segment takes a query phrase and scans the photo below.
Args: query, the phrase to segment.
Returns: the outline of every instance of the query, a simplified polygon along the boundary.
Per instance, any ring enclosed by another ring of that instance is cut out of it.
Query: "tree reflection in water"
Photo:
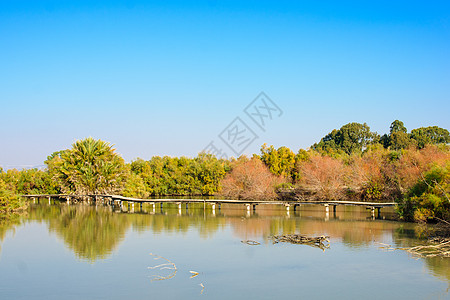
[[[22,212],[23,213],[16,213],[0,214],[0,254],[1,252],[1,244],[6,236],[7,232],[14,232],[16,226],[20,225],[22,223],[23,217],[27,214]]]
[[[375,242],[383,242],[387,239],[397,247],[407,247],[417,245],[420,241],[421,228],[415,224],[376,220],[371,220],[364,209],[353,209],[338,210],[337,215],[330,218],[325,217],[323,207],[287,214],[284,209],[268,207],[249,214],[244,207],[229,206],[223,205],[221,210],[213,213],[210,206],[204,210],[203,204],[190,205],[188,210],[179,211],[176,206],[167,205],[163,211],[154,213],[150,206],[144,206],[143,212],[127,213],[113,212],[111,207],[79,205],[72,206],[62,205],[39,205],[31,206],[27,215],[0,222],[0,241],[4,238],[5,234],[24,219],[47,223],[50,231],[55,233],[75,254],[78,258],[91,262],[106,258],[120,245],[129,230],[144,232],[150,230],[156,235],[171,233],[185,234],[189,231],[196,230],[203,239],[211,238],[226,227],[231,229],[237,241],[250,239],[266,244],[272,244],[268,238],[270,235],[299,233],[310,236],[328,235],[331,239],[331,252],[335,243],[340,242],[347,247],[354,249],[374,247]],[[450,282],[450,263],[448,259],[434,258],[426,258],[425,263],[433,275]]]
[[[30,212],[30,218],[35,220],[48,222],[49,227],[49,231],[56,233],[77,256],[81,259],[93,262],[98,259],[106,258],[118,245],[124,239],[126,231],[130,226],[130,220],[124,215],[113,213],[109,207],[101,206],[95,207],[83,205],[71,206],[55,205],[53,206],[37,206],[32,208]]]
[[[151,228],[155,234],[161,233],[176,232],[186,233],[192,227],[197,228],[201,237],[206,239],[213,235],[225,223],[225,219],[206,216],[199,210],[192,210],[189,215],[176,216],[163,214],[134,214],[113,212],[110,206],[97,206],[79,205],[69,206],[61,204],[52,206],[44,205],[33,206],[30,210],[29,219],[48,223],[50,232],[56,233],[75,254],[81,259],[93,262],[99,259],[107,258],[118,246],[125,237],[127,230],[145,231]]]

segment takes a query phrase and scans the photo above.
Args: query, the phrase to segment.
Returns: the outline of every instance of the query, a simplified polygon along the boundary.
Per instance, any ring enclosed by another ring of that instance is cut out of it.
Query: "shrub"
[[[433,219],[442,219],[450,222],[450,201],[449,197],[450,193],[450,162],[444,167],[436,165],[421,177],[413,187],[411,187],[406,197],[400,201],[398,210],[400,215],[404,220],[413,221],[427,221]]]

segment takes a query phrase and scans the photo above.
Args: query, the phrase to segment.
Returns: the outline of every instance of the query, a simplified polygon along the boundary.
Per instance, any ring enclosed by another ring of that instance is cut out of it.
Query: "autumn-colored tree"
[[[441,166],[445,165],[450,159],[450,152],[447,146],[429,145],[420,150],[413,148],[407,149],[402,151],[398,159],[393,160],[386,169],[387,176],[389,176],[390,180],[397,185],[400,192],[405,193],[414,185],[421,176],[423,174],[430,170],[434,165]]]
[[[385,149],[381,144],[370,145],[362,155],[352,155],[348,162],[348,170],[346,180],[346,184],[349,194],[348,196],[352,196],[356,198],[355,200],[376,201],[395,197],[392,191],[386,183],[384,171],[386,156],[389,151]]]
[[[345,185],[346,169],[342,160],[337,159],[326,156],[321,156],[318,155],[310,157],[310,160],[300,165],[301,179],[299,183],[299,188],[303,190],[307,190],[311,193],[313,193],[316,200],[337,200],[342,199],[346,196],[343,193]]]
[[[221,195],[228,197],[240,199],[269,200],[274,200],[277,196],[275,190],[276,186],[286,181],[281,177],[277,176],[270,172],[267,166],[258,158],[254,158],[247,160],[241,159],[241,162],[235,165],[230,173],[229,172],[221,182],[222,190]]]

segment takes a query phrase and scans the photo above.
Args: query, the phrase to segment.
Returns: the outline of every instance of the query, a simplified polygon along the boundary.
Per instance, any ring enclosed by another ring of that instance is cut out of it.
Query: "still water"
[[[151,205],[144,205],[143,211],[125,212],[112,211],[111,207],[82,205],[72,206],[57,203],[52,205],[40,204],[32,205],[26,214],[0,222],[0,299],[273,299],[449,299],[450,267],[449,259],[415,259],[402,250],[388,252],[380,248],[380,242],[395,247],[412,246],[420,243],[421,228],[415,225],[388,221],[392,214],[387,211],[382,212],[381,219],[374,219],[363,207],[338,207],[337,212],[328,214],[319,206],[302,206],[299,210],[287,212],[282,206],[258,206],[255,211],[248,212],[240,205],[222,205],[220,210],[198,204],[180,210],[175,206],[167,205],[161,210],[154,211]],[[273,244],[269,237],[273,234],[299,233],[310,236],[330,235],[329,248],[324,250],[312,246],[281,243]],[[254,240],[261,245],[247,245],[244,240]]]

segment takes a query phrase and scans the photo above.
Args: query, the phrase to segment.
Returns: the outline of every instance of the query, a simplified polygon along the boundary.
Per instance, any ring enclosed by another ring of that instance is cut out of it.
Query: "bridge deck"
[[[275,201],[253,200],[231,199],[143,199],[120,196],[121,195],[82,195],[60,194],[42,194],[38,195],[23,195],[23,197],[34,198],[41,198],[45,197],[56,198],[79,197],[105,197],[110,198],[115,201],[123,201],[139,203],[212,203],[210,204],[218,203],[240,204],[259,205],[291,205],[308,204],[331,205],[341,205],[364,206],[374,207],[377,208],[393,206],[398,205],[394,202],[386,202],[382,203],[374,202],[341,201]]]

